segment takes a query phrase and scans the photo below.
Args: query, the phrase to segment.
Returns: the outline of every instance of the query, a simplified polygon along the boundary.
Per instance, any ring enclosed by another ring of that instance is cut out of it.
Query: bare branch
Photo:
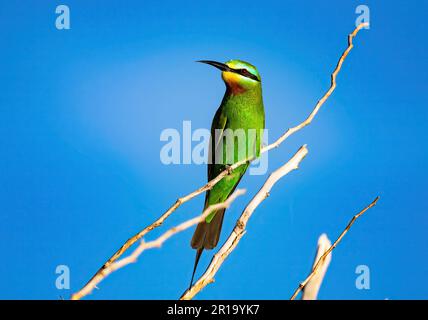
[[[331,260],[331,253],[320,263],[319,270],[315,276],[308,282],[303,291],[302,300],[316,300],[321,285],[325,274],[327,270]],[[318,243],[316,256],[313,264],[312,271],[313,271],[317,263],[320,258],[326,251],[331,245],[331,243],[326,234],[322,234],[318,239]]]
[[[214,277],[217,272],[224,261],[235,248],[244,234],[245,234],[245,229],[249,219],[255,210],[269,195],[271,189],[275,183],[290,172],[298,168],[299,164],[307,154],[309,152],[304,144],[288,162],[272,173],[258,192],[249,203],[244,210],[237,222],[232,232],[224,244],[214,256],[205,272],[196,282],[196,283],[181,296],[180,300],[190,300],[208,284],[214,281]]]
[[[180,198],[154,222],[127,240],[95,274],[81,290],[84,290],[86,286],[90,286],[110,264],[114,262],[119,258],[135,243],[142,238],[149,232],[163,224],[164,221],[176,210],[183,204],[189,201],[199,195],[211,189],[222,179],[229,174],[235,169],[243,164],[254,160],[254,158],[248,158],[250,159],[240,161],[234,164],[222,172],[215,178],[209,181],[208,183],[194,191]],[[296,126],[289,129],[273,143],[261,149],[261,153],[267,152],[272,149],[276,148],[290,136],[311,123],[321,107],[323,105],[334,90],[336,86],[336,77],[341,68],[344,61],[353,46],[352,41],[360,29],[368,25],[367,23],[361,23],[348,37],[348,47],[340,58],[336,67],[331,76],[331,85],[329,89],[317,103],[313,110],[305,120]]]
[[[310,275],[301,283],[300,283],[298,287],[293,294],[290,300],[294,300],[298,294],[318,272],[323,263],[323,261],[330,253],[340,242],[344,236],[349,230],[355,221],[363,214],[368,210],[377,204],[378,199],[379,201],[379,196],[378,196],[366,207],[353,217],[344,230],[330,248],[327,249],[323,255],[319,258],[312,271]]]
[[[72,296],[72,300],[78,300],[87,295],[106,277],[113,272],[131,263],[135,263],[144,250],[155,248],[159,248],[168,239],[174,235],[187,229],[197,224],[205,219],[211,212],[219,209],[228,208],[237,197],[245,193],[245,189],[237,189],[225,202],[212,205],[205,209],[201,215],[186,221],[170,229],[153,241],[146,242],[142,239],[138,247],[127,257],[112,263],[100,273],[89,283],[81,290]]]

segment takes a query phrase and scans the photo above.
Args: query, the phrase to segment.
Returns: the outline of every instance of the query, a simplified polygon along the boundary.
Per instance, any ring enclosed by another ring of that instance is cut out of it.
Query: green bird
[[[262,95],[261,78],[256,68],[249,63],[238,60],[231,60],[225,63],[204,60],[200,62],[214,66],[222,71],[222,77],[226,85],[226,91],[220,106],[215,114],[211,127],[211,135],[209,151],[208,181],[212,180],[229,166],[236,162],[255,157],[259,157],[262,144],[262,137],[265,126],[265,116]],[[200,257],[204,249],[213,249],[218,243],[224,217],[225,209],[212,211],[204,221],[198,224],[191,241],[191,247],[197,250],[190,286],[191,286]],[[204,208],[211,205],[224,202],[234,191],[249,166],[249,161],[234,170],[215,185],[211,190],[207,191]],[[232,145],[223,141],[232,135]]]

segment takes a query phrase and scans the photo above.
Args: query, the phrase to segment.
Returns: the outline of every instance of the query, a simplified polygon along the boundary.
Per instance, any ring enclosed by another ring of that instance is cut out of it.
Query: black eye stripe
[[[258,78],[258,77],[251,73],[246,69],[236,69],[235,72],[237,72],[237,73],[249,78],[254,79],[252,80],[261,81]]]

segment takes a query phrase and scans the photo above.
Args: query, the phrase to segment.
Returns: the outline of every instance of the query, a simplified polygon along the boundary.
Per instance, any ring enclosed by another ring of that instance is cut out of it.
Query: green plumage
[[[211,128],[210,159],[213,162],[208,165],[208,180],[212,180],[229,166],[239,161],[260,155],[260,151],[262,143],[262,135],[265,124],[265,118],[260,77],[255,67],[248,63],[237,60],[233,60],[226,63],[223,69],[212,62],[205,62],[215,66],[223,71],[222,75],[226,85],[226,90],[223,100],[214,117]],[[209,214],[206,220],[198,225],[192,238],[191,247],[198,250],[194,269],[195,272],[198,261],[203,249],[212,249],[217,245],[223,220],[224,210],[219,210]],[[223,202],[232,194],[248,167],[248,162],[233,170],[231,174],[226,176],[214,186],[211,190],[207,191],[205,201],[205,208],[211,205]],[[227,142],[228,136],[233,141],[233,145]]]
[[[212,157],[213,163],[208,165],[208,180],[212,180],[220,173],[226,169],[228,165],[259,155],[261,146],[261,132],[264,127],[264,111],[261,93],[261,86],[259,85],[252,90],[238,95],[231,94],[230,90],[227,90],[224,99],[213,120],[211,132],[212,140],[215,141],[215,145],[212,143],[210,148]],[[243,175],[247,169],[248,163],[240,166],[214,186],[213,189],[207,192],[205,207],[214,204],[225,201],[235,188]],[[215,129],[224,131],[230,129],[234,138],[234,143],[232,148],[227,143],[223,135],[219,136],[223,143],[216,141],[214,132]],[[245,134],[246,143],[239,143],[239,138],[233,135],[238,130]],[[209,224],[213,217],[211,213],[206,220]],[[221,158],[223,163],[217,164],[219,158]],[[227,157],[233,154],[233,161]]]

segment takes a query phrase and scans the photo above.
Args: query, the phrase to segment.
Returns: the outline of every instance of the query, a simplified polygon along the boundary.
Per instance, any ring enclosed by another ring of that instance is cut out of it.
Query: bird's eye
[[[251,73],[246,69],[240,69],[238,70],[240,74],[246,77],[250,78],[254,80],[259,81],[258,77]]]

